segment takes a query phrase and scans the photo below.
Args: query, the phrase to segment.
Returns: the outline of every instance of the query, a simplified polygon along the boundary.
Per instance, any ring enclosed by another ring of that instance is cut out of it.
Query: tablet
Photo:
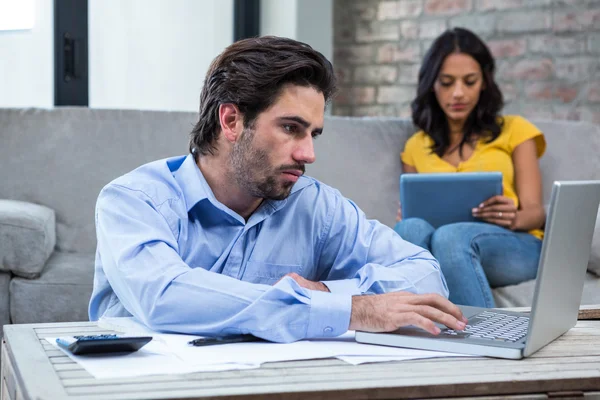
[[[400,196],[402,211],[402,218],[420,218],[427,221],[436,228],[449,223],[481,221],[472,216],[472,209],[489,198],[503,193],[501,172],[475,172],[471,173],[418,173],[402,174],[400,178]]]

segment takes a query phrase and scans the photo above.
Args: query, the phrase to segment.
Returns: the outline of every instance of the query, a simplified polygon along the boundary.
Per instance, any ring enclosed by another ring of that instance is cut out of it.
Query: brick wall
[[[333,105],[333,113],[337,115],[378,116],[410,116],[409,104],[415,93],[418,70],[422,58],[435,37],[450,27],[459,26],[472,30],[485,40],[496,58],[497,66],[496,78],[502,88],[506,103],[504,113],[516,113],[531,118],[546,118],[584,120],[600,124],[600,0],[334,0],[334,64],[340,80],[340,92]]]

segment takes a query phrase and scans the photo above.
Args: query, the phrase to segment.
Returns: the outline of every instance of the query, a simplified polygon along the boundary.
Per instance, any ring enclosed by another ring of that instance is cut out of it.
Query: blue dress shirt
[[[100,193],[96,208],[97,247],[93,293],[88,307],[91,321],[101,317],[134,316],[154,330],[205,335],[250,334],[276,342],[289,342],[305,338],[332,337],[345,333],[349,327],[352,295],[400,291],[419,293],[438,293],[447,297],[448,291],[438,263],[428,251],[404,241],[390,228],[374,220],[368,220],[360,209],[336,190],[312,178],[303,176],[294,185],[288,198],[280,201],[264,200],[247,221],[216,199],[191,154],[149,163],[111,182]],[[312,281],[322,281],[332,293],[304,289],[289,277],[281,278],[292,271]]]

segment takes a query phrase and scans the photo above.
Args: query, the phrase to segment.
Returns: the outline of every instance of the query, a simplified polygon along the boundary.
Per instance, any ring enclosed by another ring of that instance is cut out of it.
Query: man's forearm
[[[236,333],[248,333],[274,342],[290,342],[307,338],[338,336],[347,331],[350,318],[351,303],[350,296],[329,293],[325,291],[309,291],[302,288],[292,278],[286,278],[274,286],[248,283],[204,270],[197,269],[174,279],[163,292],[153,297],[153,293],[159,293],[158,286],[144,285],[131,291],[135,293],[143,291],[146,295],[134,294],[128,301],[137,303],[138,313],[136,317],[153,329],[161,331],[171,331],[190,334],[213,335],[221,335],[225,332]],[[137,287],[134,283],[129,287]]]

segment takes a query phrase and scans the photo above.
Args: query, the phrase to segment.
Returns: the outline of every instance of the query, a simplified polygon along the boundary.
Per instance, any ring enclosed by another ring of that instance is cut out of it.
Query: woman
[[[502,95],[494,79],[495,62],[487,46],[474,34],[466,29],[454,28],[437,37],[426,55],[419,73],[417,96],[411,104],[413,121],[421,130],[408,139],[401,157],[405,173],[500,171],[503,175],[503,195],[490,198],[471,211],[481,221],[450,224],[435,229],[422,219],[402,219],[400,211],[395,229],[404,239],[428,249],[439,261],[450,291],[450,300],[457,304],[487,307],[495,307],[491,288],[515,284],[535,278],[541,249],[545,213],[542,203],[542,186],[538,159],[544,153],[546,145],[543,134],[532,124],[520,116],[499,116],[503,103]]]

